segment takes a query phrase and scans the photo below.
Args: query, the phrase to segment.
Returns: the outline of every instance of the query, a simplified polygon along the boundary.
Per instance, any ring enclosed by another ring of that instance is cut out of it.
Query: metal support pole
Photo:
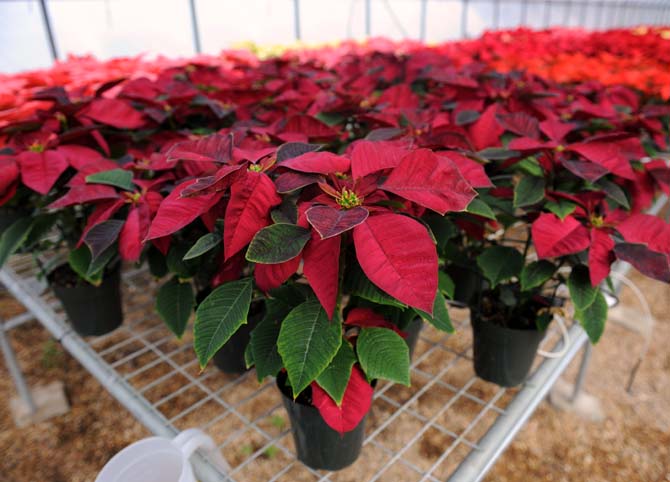
[[[13,379],[18,393],[21,398],[27,405],[32,415],[38,411],[29,388],[18,364],[15,353],[6,335],[4,322],[0,322],[0,349],[3,353],[4,359],[9,372]]]
[[[624,1],[619,6],[617,10],[617,16],[616,23],[618,26],[622,26],[625,23],[626,19],[626,13],[628,6],[628,2]]]
[[[425,43],[426,37],[426,31],[427,9],[427,0],[421,0],[420,19],[420,40]]]
[[[371,0],[365,0],[365,33],[366,37],[370,37],[371,35]]]
[[[579,15],[579,22],[584,26],[588,25],[587,24],[587,8],[588,2],[583,1],[579,3],[581,3]]]
[[[545,2],[544,17],[544,27],[547,28],[550,26],[551,20],[551,2]]]
[[[462,0],[461,7],[462,5],[461,26],[461,36],[464,38],[468,38],[467,26],[468,20],[468,8],[469,0]]]
[[[605,2],[601,1],[597,4],[598,6],[598,8],[597,8],[595,17],[594,26],[597,30],[603,27],[604,9],[604,3]]]
[[[637,20],[636,24],[637,26],[644,25],[646,22],[646,9],[642,6],[643,7],[638,7],[637,12]]]
[[[189,0],[189,4],[191,19],[193,39],[195,52],[199,54],[202,52],[197,14],[195,0]]]
[[[647,22],[647,17],[648,13],[646,9],[644,8],[640,8],[640,21],[639,23],[640,25],[648,23]]]
[[[54,61],[58,60],[58,53],[57,48],[55,42],[54,35],[48,10],[46,0],[39,0],[39,4],[45,31],[49,45],[51,56]]]
[[[570,18],[570,16],[572,5],[572,0],[567,0],[565,6],[564,14],[563,23],[564,26],[568,26]]]
[[[573,402],[576,400],[583,387],[584,382],[585,378],[592,354],[592,345],[589,343],[585,344],[585,345],[577,376],[576,377],[573,392],[570,401]]]
[[[527,16],[528,4],[528,0],[524,0],[521,4],[520,17],[520,25],[524,26],[527,25]]]
[[[294,3],[294,34],[296,42],[301,40],[301,31],[300,8],[300,0],[294,0],[293,5]]]
[[[613,1],[610,7],[610,12],[609,19],[608,28],[612,28],[616,26],[617,25],[620,2],[616,1],[614,3]]]
[[[659,6],[656,7],[656,14],[654,15],[654,19],[652,23],[656,25],[663,25],[662,18],[663,11],[663,7],[659,5]]]

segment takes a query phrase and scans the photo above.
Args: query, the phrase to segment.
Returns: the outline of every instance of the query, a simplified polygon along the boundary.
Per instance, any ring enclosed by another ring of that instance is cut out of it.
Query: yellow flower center
[[[363,199],[358,196],[354,191],[344,187],[339,195],[336,199],[337,203],[344,209],[350,209],[362,205]]]
[[[46,146],[42,144],[37,141],[36,141],[27,148],[31,151],[39,153],[44,152]]]
[[[555,150],[560,153],[561,152],[565,151],[566,147],[562,145],[557,145],[559,146],[556,146]]]
[[[262,170],[262,166],[259,164],[250,164],[248,170],[252,172],[261,172]]]
[[[131,192],[125,192],[126,200],[127,203],[131,203],[134,204],[138,202],[139,202],[141,195],[139,192],[129,193]]]
[[[602,227],[604,224],[604,218],[601,216],[597,216],[593,215],[594,216],[591,216],[591,225],[597,228]]]

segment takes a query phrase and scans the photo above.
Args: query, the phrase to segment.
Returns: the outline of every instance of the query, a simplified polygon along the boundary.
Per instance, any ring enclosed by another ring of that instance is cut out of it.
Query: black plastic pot
[[[482,320],[473,311],[471,320],[474,342],[473,347],[475,372],[482,379],[507,387],[519,385],[526,379],[530,370],[538,348],[545,335],[545,331],[540,331],[534,328],[522,329],[514,329],[501,326],[491,322]]]
[[[118,262],[116,267],[106,276],[100,286],[94,286],[80,280],[77,284],[65,286],[59,283],[59,278],[54,278],[54,273],[63,267],[58,268],[48,276],[50,284],[56,296],[60,300],[72,326],[77,333],[83,336],[99,336],[109,333],[119,327],[123,321],[121,289],[121,266]]]
[[[247,323],[242,325],[238,330],[214,356],[213,359],[215,366],[225,373],[232,374],[241,374],[248,371],[245,361],[245,351],[250,339],[251,332],[262,319],[265,314],[264,305],[261,303],[255,313],[253,304],[247,319]]]
[[[12,207],[2,206],[0,209],[0,235],[8,228],[17,221],[23,217],[28,216],[29,212]]]
[[[286,385],[286,373],[281,373],[277,378],[277,386],[282,394],[283,402],[290,419],[298,459],[304,464],[313,469],[334,471],[343,469],[354,463],[360,455],[364,439],[366,415],[355,429],[342,435],[328,426],[316,408],[310,404],[301,401],[301,396],[294,402],[289,389]]]
[[[447,273],[454,283],[454,294],[453,301],[466,306],[471,303],[475,295],[481,288],[482,281],[476,271],[465,266],[450,264],[445,268],[445,272]]]
[[[420,333],[423,327],[423,321],[420,317],[416,317],[405,327],[403,331],[408,334],[405,340],[409,348],[410,359],[412,358]]]

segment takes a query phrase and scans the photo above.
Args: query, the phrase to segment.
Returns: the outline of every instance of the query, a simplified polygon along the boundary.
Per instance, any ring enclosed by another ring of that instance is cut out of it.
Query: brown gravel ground
[[[650,299],[658,321],[651,349],[638,374],[632,394],[626,393],[624,388],[629,371],[642,344],[641,338],[612,323],[596,348],[587,381],[587,390],[601,399],[607,418],[603,423],[587,422],[568,413],[558,412],[544,402],[487,477],[487,481],[526,481],[651,482],[670,481],[670,314],[670,287],[648,281],[636,275],[635,280]],[[129,443],[148,434],[82,367],[59,347],[35,321],[11,332],[11,340],[30,385],[38,385],[61,379],[64,383],[73,409],[67,414],[23,430],[14,428],[8,408],[8,400],[15,392],[4,363],[0,366],[0,482],[78,482],[91,481],[110,456]],[[444,442],[436,432],[433,441],[430,436],[420,444],[418,456],[438,457]],[[6,295],[0,294],[0,316],[5,318],[22,311],[20,305]],[[386,475],[384,481],[404,481],[409,479],[399,472]],[[378,407],[377,414],[383,414],[385,407]]]

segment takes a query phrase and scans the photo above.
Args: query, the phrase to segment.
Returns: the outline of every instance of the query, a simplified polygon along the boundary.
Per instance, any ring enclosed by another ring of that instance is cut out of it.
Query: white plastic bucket
[[[188,459],[196,449],[201,448],[215,455],[215,459],[222,460],[217,448],[211,438],[198,429],[189,429],[182,432],[173,439],[154,437],[143,439],[128,446],[114,456],[103,468],[95,482],[196,482],[192,467]]]

